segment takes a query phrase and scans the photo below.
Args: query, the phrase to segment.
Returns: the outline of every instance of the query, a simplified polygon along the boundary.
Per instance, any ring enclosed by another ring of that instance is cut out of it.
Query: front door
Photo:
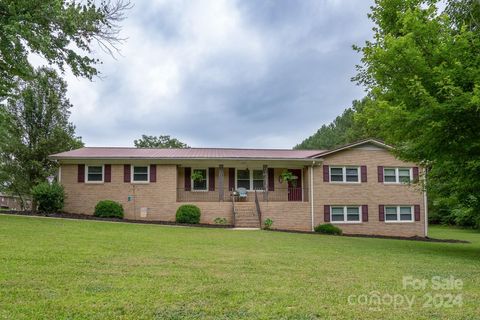
[[[293,175],[297,177],[298,178],[288,182],[288,201],[302,201],[302,170],[300,169],[289,169],[287,170],[293,174]]]

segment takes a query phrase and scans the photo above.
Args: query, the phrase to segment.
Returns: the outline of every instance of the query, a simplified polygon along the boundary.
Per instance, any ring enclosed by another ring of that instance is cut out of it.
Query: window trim
[[[103,164],[94,164],[90,165],[85,165],[85,183],[94,184],[103,184],[105,179],[105,165]],[[88,178],[88,171],[89,167],[101,167],[102,169],[102,180],[100,181],[90,181]]]
[[[256,190],[253,189],[253,171],[256,170],[262,171],[263,181],[263,185],[265,185],[265,178],[263,175],[263,168],[235,168],[235,190],[239,189],[238,188],[238,175],[237,171],[240,170],[249,170],[249,188],[245,191],[250,192],[255,192],[255,191],[259,192],[263,192],[265,191],[264,189]],[[260,179],[256,179],[254,180],[258,180]]]
[[[361,173],[360,166],[353,166],[348,165],[344,166],[329,166],[329,182],[335,184],[361,184]],[[346,176],[347,169],[356,169],[357,173],[358,181],[347,181],[347,174]],[[342,177],[343,181],[332,181],[332,169],[342,169]]]
[[[362,214],[362,206],[360,205],[330,205],[330,223],[335,224],[359,224],[363,223]],[[347,218],[347,207],[355,207],[359,209],[359,220],[357,221],[348,221]],[[333,221],[333,208],[343,208],[343,212],[344,220],[342,221]]]
[[[194,167],[196,168],[191,168],[192,175],[195,170],[205,170],[206,174],[206,189],[202,190],[203,189],[195,189],[195,185],[192,177],[190,177],[191,183],[191,191],[194,192],[208,192],[209,190],[209,170],[208,168]]]
[[[411,167],[384,167],[383,170],[383,183],[386,184],[393,184],[397,185],[406,184],[410,184],[413,180],[413,168]],[[400,180],[399,169],[409,169],[409,177],[410,181],[408,183],[402,182]],[[387,169],[394,169],[395,171],[395,182],[389,182],[385,180],[385,170],[389,170]]]
[[[415,221],[414,205],[384,205],[384,222],[387,223],[414,223]],[[410,207],[411,213],[411,220],[400,220],[400,208],[402,207]],[[388,220],[387,222],[386,214],[387,216],[386,209],[389,207],[394,207],[396,208],[397,220]]]
[[[149,184],[150,182],[150,165],[131,165],[131,183],[134,184]],[[147,180],[145,181],[138,181],[134,180],[134,168],[137,167],[144,167],[146,166],[147,168]]]

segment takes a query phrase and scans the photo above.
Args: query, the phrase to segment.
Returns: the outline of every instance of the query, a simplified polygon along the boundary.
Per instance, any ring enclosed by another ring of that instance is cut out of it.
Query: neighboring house
[[[216,217],[226,218],[229,223],[237,226],[256,227],[268,217],[274,221],[273,228],[279,229],[311,231],[315,225],[326,223],[337,224],[346,234],[363,234],[397,236],[426,236],[427,229],[425,204],[426,198],[418,184],[410,184],[419,178],[419,168],[414,164],[398,160],[390,152],[391,147],[377,140],[369,139],[332,150],[222,149],[218,148],[161,149],[113,148],[88,147],[52,155],[60,163],[59,178],[66,191],[65,211],[73,213],[92,214],[98,201],[108,198],[119,202],[124,206],[126,219],[174,221],[177,208],[183,204],[195,204],[202,210],[201,223],[213,223]],[[232,191],[246,189],[247,198],[232,197]],[[296,179],[285,182],[280,178],[285,171],[291,172]]]

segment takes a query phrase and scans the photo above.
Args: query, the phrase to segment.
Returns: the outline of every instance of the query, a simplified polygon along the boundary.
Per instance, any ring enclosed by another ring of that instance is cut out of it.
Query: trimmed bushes
[[[322,224],[318,225],[314,228],[315,232],[321,233],[324,234],[336,235],[340,235],[342,234],[342,230],[338,227],[331,224]]]
[[[95,210],[94,215],[98,217],[107,218],[120,218],[122,219],[124,215],[124,211],[123,207],[120,203],[110,200],[101,200],[103,201],[99,201],[95,207]]]
[[[32,194],[33,200],[37,202],[39,211],[49,213],[54,213],[59,211],[63,209],[65,196],[63,186],[57,183],[50,184],[46,182],[39,184],[32,188]]]
[[[197,206],[193,205],[182,205],[177,209],[176,216],[176,222],[178,223],[197,224],[200,222],[200,218],[201,214],[200,210]]]

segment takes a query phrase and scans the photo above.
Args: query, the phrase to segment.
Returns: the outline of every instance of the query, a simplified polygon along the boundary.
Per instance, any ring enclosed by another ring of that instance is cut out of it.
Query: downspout
[[[311,230],[314,231],[314,195],[313,189],[314,169],[315,161],[312,161],[312,163],[310,173],[310,194],[311,212]]]
[[[424,175],[424,184],[423,188],[424,202],[424,225],[425,231],[424,229],[425,235],[425,237],[428,237],[428,207],[427,188],[427,170],[425,167],[423,171]]]

